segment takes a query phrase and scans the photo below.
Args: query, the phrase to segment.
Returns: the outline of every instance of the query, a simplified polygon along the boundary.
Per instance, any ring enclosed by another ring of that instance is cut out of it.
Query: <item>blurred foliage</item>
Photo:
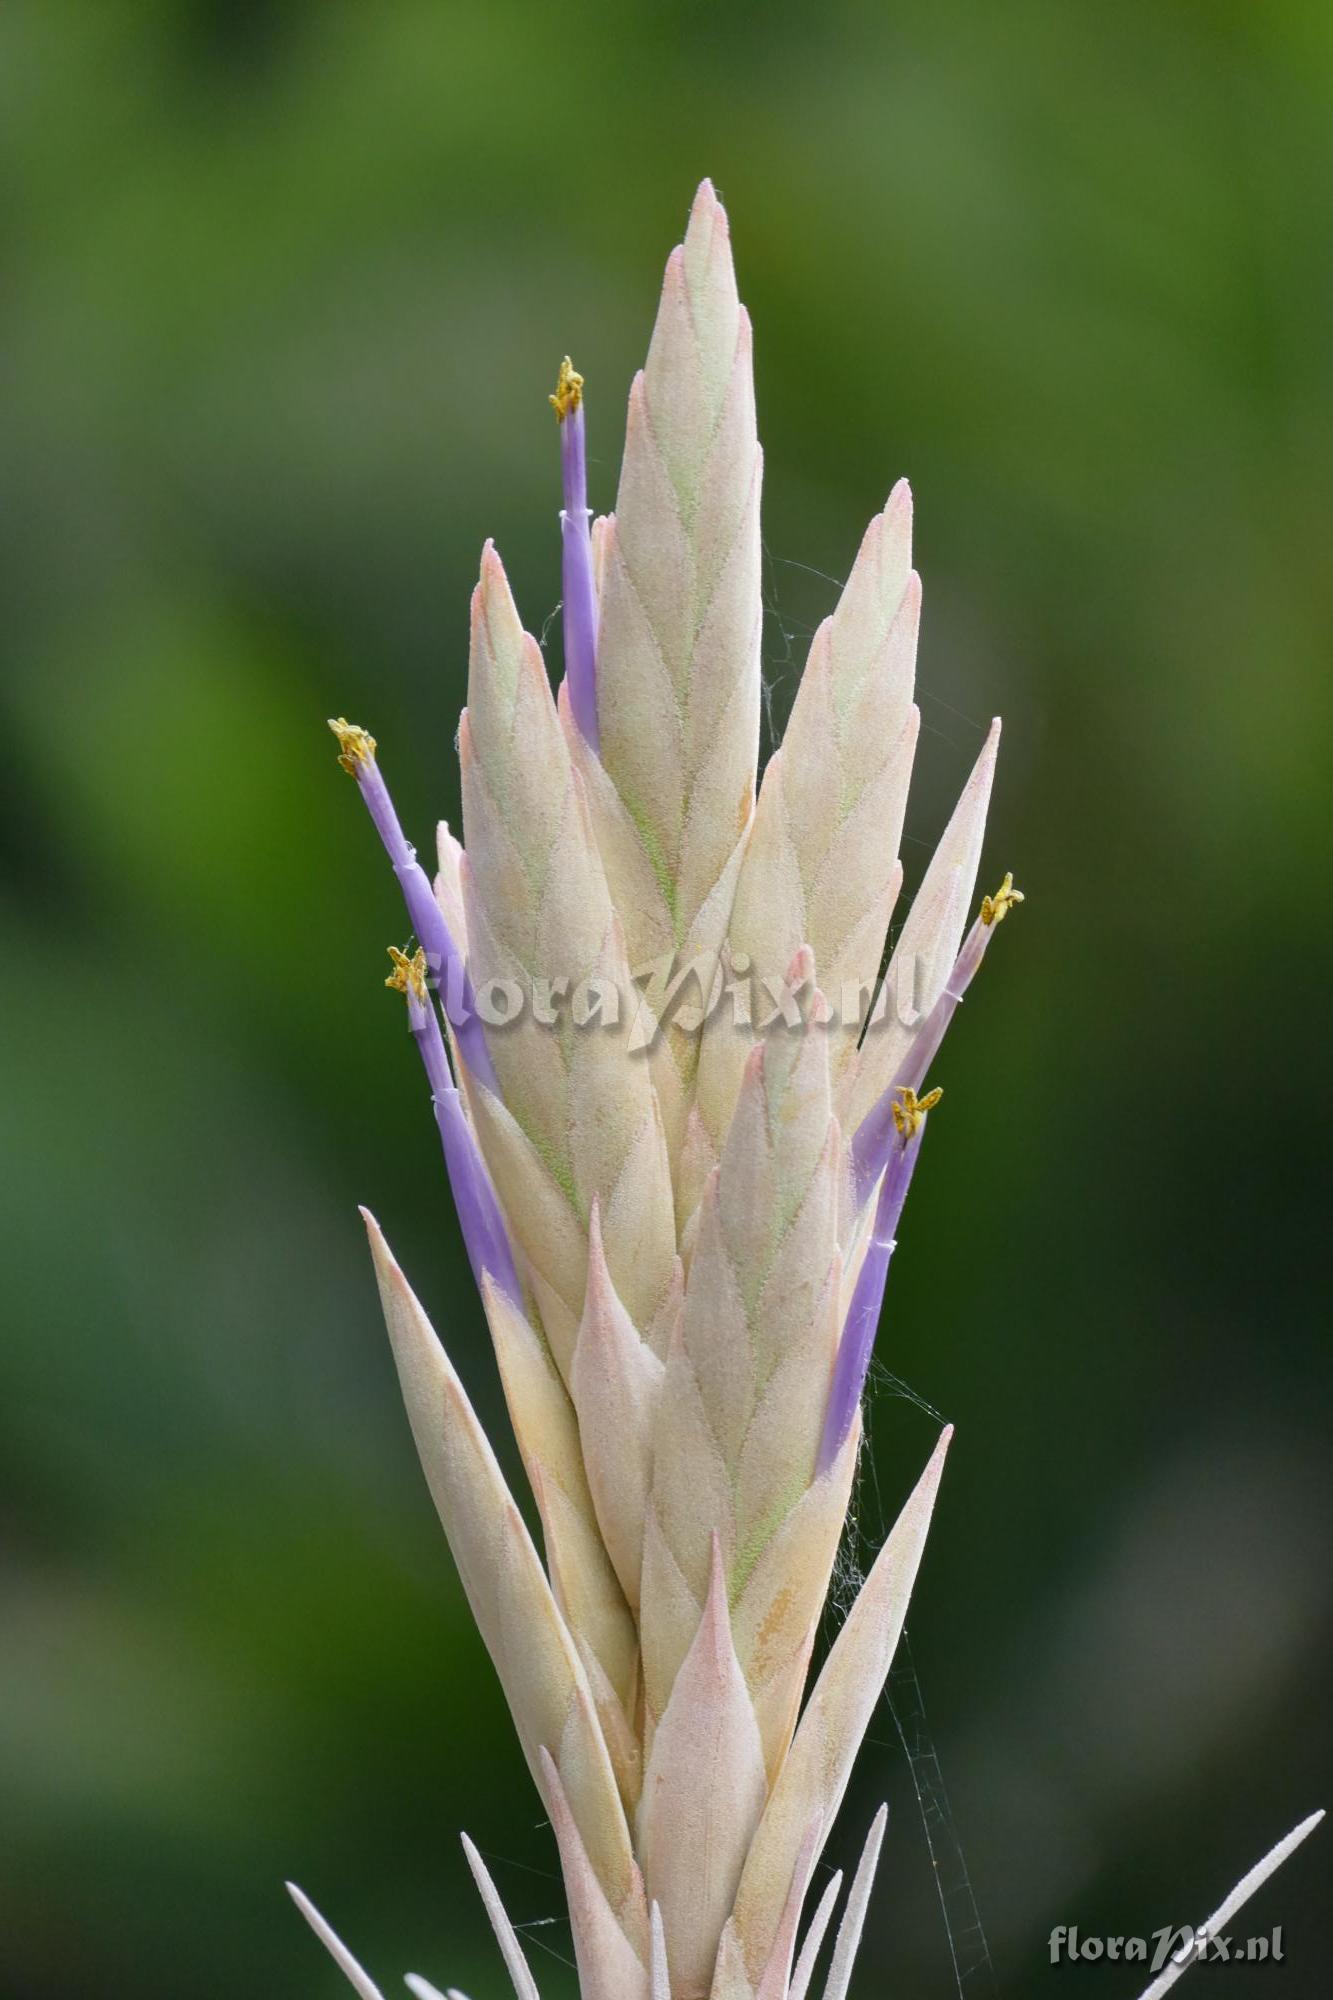
[[[0,1991],[10,2000],[342,1992],[278,1886],[297,1876],[392,1989],[402,1968],[493,1995],[502,1979],[454,1839],[462,1821],[493,1856],[554,1994],[569,1991],[552,1848],[415,1468],[382,1339],[354,1203],[379,1211],[498,1433],[499,1397],[408,1040],[378,985],[400,909],[322,722],[341,710],[373,726],[413,834],[458,808],[452,749],[477,548],[495,533],[534,631],[558,600],[557,456],[545,391],[566,347],[589,378],[594,499],[611,503],[623,401],[695,180],[711,172],[731,207],[767,444],[768,672],[779,722],[808,639],[895,475],[913,476],[926,603],[909,881],[996,708],[1008,724],[986,874],[1012,864],[1028,894],[946,1051],[947,1104],[894,1270],[882,1360],[960,1432],[913,1624],[913,1655],[951,1796],[937,1873],[961,1960],[974,1957],[956,1838],[1006,1992],[1128,1993],[1126,1969],[1048,1970],[1050,1925],[1128,1932],[1195,1916],[1328,1788],[1324,1241],[1332,438],[1333,15],[1313,0],[794,6],[303,0],[11,0],[0,16],[6,615],[3,956],[6,1331],[0,1365]],[[886,1790],[894,1810],[860,1992],[956,1990],[913,1782],[887,1712],[847,1802],[848,1844]],[[934,1423],[883,1382],[860,1518],[868,1545],[927,1451]],[[1252,1913],[1287,1925],[1286,1996],[1326,1991],[1310,1848]]]

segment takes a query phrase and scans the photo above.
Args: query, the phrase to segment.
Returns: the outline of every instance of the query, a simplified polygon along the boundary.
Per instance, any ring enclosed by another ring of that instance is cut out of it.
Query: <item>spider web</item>
[[[928,1724],[922,1687],[904,1627],[882,1699],[902,1749],[919,1812],[937,1891],[958,2000],[979,2000],[999,1994],[995,1971],[958,1826],[951,1807],[938,1752]],[[908,1401],[942,1428],[944,1418],[917,1391],[872,1359],[869,1389],[863,1405],[865,1427],[852,1502],[836,1563],[828,1601],[840,1627],[890,1526],[880,1491],[875,1457],[869,1445],[870,1411],[880,1397]],[[866,1527],[865,1512],[874,1513],[873,1533]]]

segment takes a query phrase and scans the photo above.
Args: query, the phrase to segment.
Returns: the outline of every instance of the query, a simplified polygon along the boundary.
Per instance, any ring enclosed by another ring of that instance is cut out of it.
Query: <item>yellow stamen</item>
[[[584,379],[573,367],[569,356],[565,356],[560,364],[556,392],[548,398],[562,424],[566,417],[581,404]]]
[[[393,969],[385,982],[387,988],[424,1002],[427,998],[427,961],[424,949],[419,948],[412,957],[394,947],[388,947]]]
[[[980,914],[983,925],[989,927],[1002,920],[1011,908],[1025,900],[1022,893],[1014,888],[1012,873],[1007,871],[998,890],[994,896],[987,895],[983,897]]]
[[[339,762],[343,769],[353,776],[357,774],[358,768],[372,760],[376,749],[375,739],[359,726],[340,718],[328,720],[328,725],[338,741],[340,748]]]
[[[905,1142],[913,1138],[923,1121],[924,1115],[935,1107],[942,1099],[942,1089],[938,1087],[919,1098],[911,1086],[897,1086],[897,1100],[891,1107],[895,1127]]]

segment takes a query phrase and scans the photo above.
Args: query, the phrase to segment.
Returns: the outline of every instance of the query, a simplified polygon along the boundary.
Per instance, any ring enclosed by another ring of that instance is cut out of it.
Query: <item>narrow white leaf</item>
[[[553,1760],[542,1750],[543,1772],[567,1895],[582,2000],[649,2000],[649,1981],[644,1959],[648,1951],[648,1916],[637,1871],[630,1897],[620,1910],[613,1909],[589,1861],[587,1852]],[[634,1928],[638,1942],[631,1941],[629,1926]]]
[[[1306,1818],[1273,1847],[1235,1886],[1202,1928],[1211,1937],[1221,1932],[1248,1900],[1275,1872],[1320,1823],[1325,1815],[1322,1809]],[[1192,1954],[1182,1963],[1170,1963],[1142,1994],[1141,2000],[1159,2000],[1197,1960]]]
[[[818,1955],[842,1885],[843,1876],[840,1870],[834,1873],[824,1891],[807,1931],[793,1975],[787,2000],[804,2000],[810,1985]]]
[[[808,1828],[800,1849],[768,1962],[756,1990],[755,2000],[786,2000],[789,1984],[800,1916],[816,1861],[823,1845],[825,1822],[822,1815],[817,1815]]]
[[[650,1909],[650,1973],[651,1991],[650,2000],[671,2000],[668,1965],[664,1931],[660,1907],[655,1900]]]
[[[391,1343],[418,1452],[474,1616],[503,1685],[529,1763],[540,1789],[539,1749],[552,1744],[589,1853],[613,1901],[624,1901],[633,1868],[627,1823],[585,1670],[551,1592],[539,1558],[466,1393],[372,1216],[363,1210]]]
[[[887,1806],[882,1804],[872,1823],[850,1892],[846,1909],[840,1927],[823,2000],[846,2000],[887,1822]]]
[[[461,1837],[466,1858],[480,1893],[517,1996],[517,2000],[539,2000],[537,1988],[516,1935],[493,1882],[477,1849],[465,1832]]]
[[[288,1882],[286,1887],[293,1901],[328,1952],[362,2000],[384,2000],[380,1990],[303,1892],[294,1883]]]
[[[795,1944],[801,1914],[817,1857],[823,1846],[824,1820],[818,1813],[807,1826],[788,1882],[778,1922],[760,1969],[749,1963],[735,1916],[730,1917],[723,1931],[709,2000],[789,2000]]]

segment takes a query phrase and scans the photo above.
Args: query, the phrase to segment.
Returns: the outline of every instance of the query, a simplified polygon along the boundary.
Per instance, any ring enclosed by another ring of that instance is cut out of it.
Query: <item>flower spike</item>
[[[763,601],[752,351],[722,202],[705,181],[667,269],[646,367],[633,383],[615,512],[590,526],[584,381],[566,356],[550,399],[561,438],[565,682],[558,696],[489,541],[472,598],[466,707],[458,728],[464,846],[443,828],[434,890],[403,835],[367,732],[341,719],[332,726],[401,882],[415,932],[390,969],[427,1076],[445,1160],[540,1535],[540,1553],[455,1371],[371,1217],[366,1219],[387,1327],[424,1473],[560,1852],[582,2000],[807,2000],[840,1889],[810,1886],[892,1661],[935,1500],[947,1431],[846,1617],[812,1692],[806,1685],[856,1472],[865,1380],[902,1210],[939,1090],[925,1072],[996,926],[1020,899],[1009,876],[970,921],[1000,727],[992,723],[881,978],[883,948],[902,877],[898,848],[919,720],[912,696],[922,587],[912,567],[910,490],[900,480],[866,534],[837,608],[815,636],[788,730],[757,791]],[[845,2000],[883,1831],[878,1817],[846,1902],[824,2000]],[[537,2000],[517,1930],[473,1849],[467,1853],[519,2000]],[[441,2000],[441,1989],[411,1974],[414,2000]]]
[[[439,1018],[428,991],[426,954],[420,947],[412,958],[394,947],[388,948],[393,969],[384,984],[407,999],[409,1027],[426,1069],[452,1193],[468,1257],[479,1291],[486,1273],[521,1310],[523,1297],[505,1224],[490,1180],[449,1071],[447,1054]]]
[[[429,880],[404,832],[376,758],[376,741],[366,730],[339,717],[330,719],[328,725],[339,742],[339,765],[354,777],[401,886],[411,924],[425,955],[431,977],[448,996],[449,1018],[470,1074],[490,1091],[496,1090],[496,1078],[465,962],[458,951]],[[457,965],[461,974],[458,993],[449,991],[452,969]]]
[[[596,670],[597,608],[586,478],[586,436],[583,396],[584,378],[574,370],[568,355],[561,362],[555,393],[549,398],[560,426],[564,507],[561,516],[563,551],[562,574],[565,665],[570,705],[582,737],[594,753],[599,747]]]

